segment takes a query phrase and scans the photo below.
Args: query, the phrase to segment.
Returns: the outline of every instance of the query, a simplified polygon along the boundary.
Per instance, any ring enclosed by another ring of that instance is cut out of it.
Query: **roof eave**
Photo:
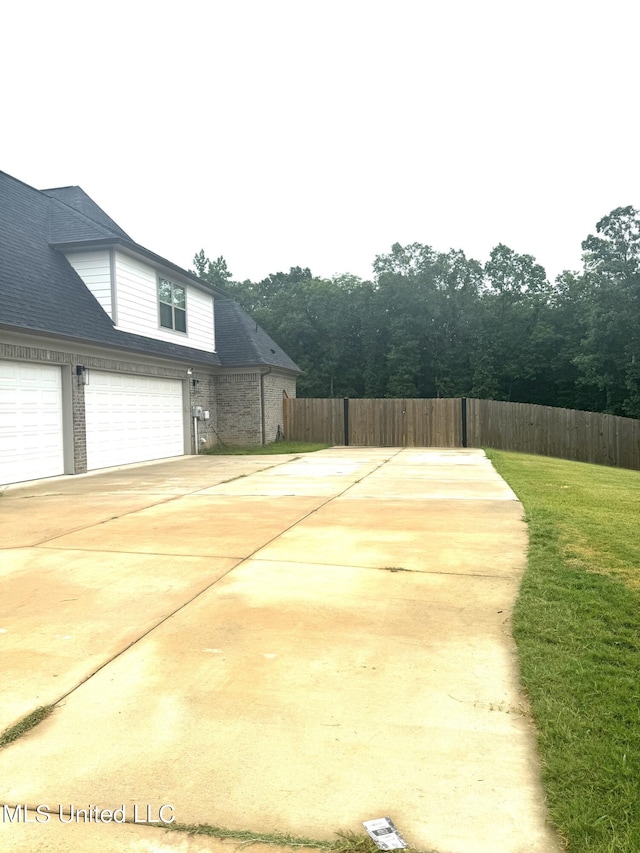
[[[294,375],[300,375],[304,372],[296,366],[295,368],[287,367],[282,366],[282,365],[270,364],[266,362],[246,362],[248,361],[231,363],[226,361],[221,364],[223,369],[263,369],[267,368],[271,370],[276,370]]]
[[[191,353],[185,353],[165,354],[153,352],[126,343],[101,341],[82,336],[65,335],[51,330],[0,323],[0,328],[14,334],[23,334],[63,341],[73,344],[78,344],[123,352],[160,359],[183,362],[187,364],[200,364],[210,369],[223,369],[218,353],[203,353],[203,355],[210,355],[217,356],[217,364],[209,361],[197,362],[197,353],[202,352],[194,348]],[[157,339],[149,338],[150,342]]]

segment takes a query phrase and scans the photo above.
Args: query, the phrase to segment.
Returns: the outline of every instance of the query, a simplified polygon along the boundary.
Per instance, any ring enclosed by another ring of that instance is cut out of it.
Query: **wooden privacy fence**
[[[459,399],[351,399],[315,398],[290,398],[284,400],[284,430],[286,438],[293,440],[327,442],[332,444],[360,446],[460,446],[462,439]]]
[[[284,433],[291,440],[326,442],[335,445],[371,446],[484,447],[525,452],[640,470],[640,421],[617,416],[529,404],[461,398],[415,399],[343,399],[293,398],[284,400]]]

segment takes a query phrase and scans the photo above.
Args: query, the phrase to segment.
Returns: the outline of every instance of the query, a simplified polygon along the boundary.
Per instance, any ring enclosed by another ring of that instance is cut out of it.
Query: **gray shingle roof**
[[[207,352],[117,330],[109,317],[55,244],[78,247],[95,243],[123,245],[195,281],[195,276],[139,246],[78,187],[39,191],[0,171],[0,326],[35,333],[37,332],[210,366],[241,366],[268,365],[298,372],[298,368],[262,330],[251,332],[256,325],[230,298],[216,296],[215,300],[217,353]]]
[[[41,192],[63,203],[64,207],[60,205],[53,207],[51,243],[65,242],[78,226],[81,220],[76,213],[81,213],[90,222],[101,227],[102,236],[109,235],[118,237],[133,242],[127,233],[122,229],[78,186],[72,186],[43,190]]]
[[[233,299],[217,297],[214,304],[216,336],[216,345],[223,366],[234,367],[250,364],[272,366],[299,373],[301,372],[295,363],[245,311]]]

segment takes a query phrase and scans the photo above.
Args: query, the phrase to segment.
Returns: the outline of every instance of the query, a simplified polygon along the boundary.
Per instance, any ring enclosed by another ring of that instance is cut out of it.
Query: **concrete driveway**
[[[0,824],[0,849],[22,851],[212,851],[230,845],[134,822],[173,817],[178,822],[331,840],[338,830],[362,831],[361,820],[389,815],[413,847],[445,853],[549,853],[559,848],[547,825],[534,736],[520,688],[509,619],[524,565],[527,540],[521,506],[480,450],[335,448],[304,456],[191,457],[79,477],[59,478],[8,490],[0,500],[0,648],[3,652],[0,732],[40,705],[56,704],[53,715],[0,752],[0,803],[9,805]],[[119,810],[128,823],[109,822],[102,809]]]

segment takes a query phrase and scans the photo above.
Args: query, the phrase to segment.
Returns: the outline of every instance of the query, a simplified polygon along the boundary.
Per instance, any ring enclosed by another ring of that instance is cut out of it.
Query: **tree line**
[[[530,255],[518,254],[502,243],[494,248],[486,264],[467,257],[463,251],[438,252],[426,244],[393,245],[390,252],[376,257],[371,281],[347,274],[328,279],[315,277],[308,268],[294,267],[268,276],[260,282],[234,281],[223,256],[212,262],[202,250],[194,258],[195,274],[230,293],[304,370],[298,382],[299,397],[475,397],[590,410],[640,418],[640,210],[618,207],[597,223],[596,231],[582,243],[583,265],[580,271],[565,271],[550,284],[543,267]]]

